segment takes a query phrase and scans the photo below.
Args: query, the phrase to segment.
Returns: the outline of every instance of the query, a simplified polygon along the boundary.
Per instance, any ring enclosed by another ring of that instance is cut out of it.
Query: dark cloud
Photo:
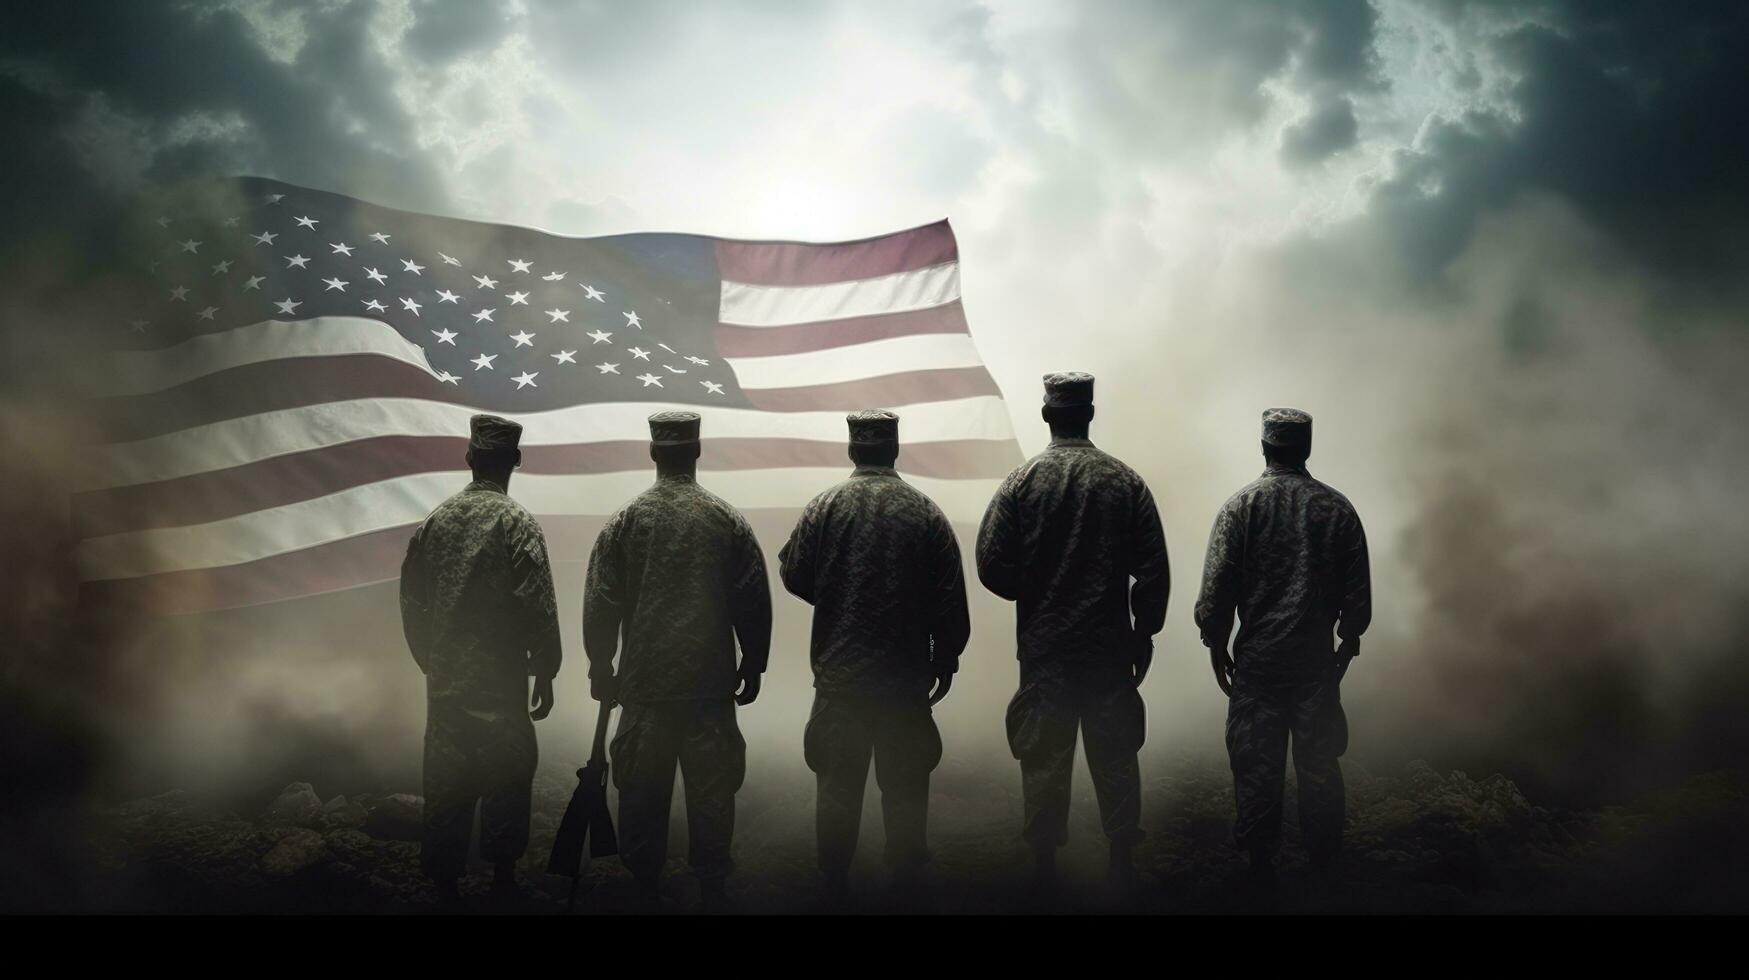
[[[1331,156],[1356,145],[1358,126],[1351,102],[1346,98],[1340,98],[1315,109],[1282,130],[1280,151],[1283,163],[1292,170],[1319,163]]]

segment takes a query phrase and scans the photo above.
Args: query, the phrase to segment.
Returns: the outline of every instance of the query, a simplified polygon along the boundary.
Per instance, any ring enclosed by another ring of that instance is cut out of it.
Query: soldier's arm
[[[603,528],[593,545],[586,573],[582,610],[585,653],[590,664],[588,675],[592,681],[612,676],[624,611],[624,572],[618,539],[622,519],[616,515]]]
[[[1134,562],[1131,572],[1134,582],[1130,594],[1130,610],[1134,618],[1134,631],[1141,636],[1150,637],[1159,632],[1164,624],[1170,589],[1170,572],[1162,524],[1153,497],[1145,484],[1139,484],[1139,493],[1133,513],[1133,525],[1131,534]]]
[[[1014,479],[1011,475],[999,488],[989,504],[981,522],[976,547],[976,564],[980,580],[989,591],[1005,599],[1017,600],[1020,590],[1020,579],[1023,569],[1018,543],[1019,530],[1014,488]]]
[[[423,556],[422,539],[424,527],[423,523],[413,534],[401,567],[400,604],[404,635],[413,658],[423,673],[428,671],[428,647],[431,624],[430,619],[431,587],[428,568]]]
[[[1342,545],[1343,595],[1337,635],[1344,641],[1357,641],[1369,626],[1372,615],[1369,556],[1365,533],[1357,514],[1351,514],[1341,541]]]
[[[815,602],[816,549],[815,542],[818,526],[819,502],[817,498],[805,508],[788,540],[779,553],[780,577],[787,591],[811,605]]]
[[[763,674],[768,662],[772,616],[769,582],[762,551],[750,527],[743,523],[739,529],[737,564],[732,597],[734,630],[742,653],[741,673]]]
[[[961,553],[951,524],[938,512],[936,519],[934,551],[935,565],[932,576],[934,606],[931,625],[932,659],[938,675],[957,671],[959,658],[969,640],[970,624]]]
[[[510,580],[512,593],[521,609],[523,621],[526,625],[525,646],[529,656],[528,673],[537,678],[550,679],[559,671],[562,656],[562,648],[556,612],[556,599],[549,558],[542,531],[533,517],[525,513],[516,513],[509,519],[507,547],[510,560]]]
[[[1244,548],[1243,529],[1232,507],[1228,504],[1220,510],[1212,528],[1203,573],[1201,587],[1194,611],[1194,620],[1199,629],[1203,644],[1211,649],[1225,650],[1229,642],[1239,590]]]

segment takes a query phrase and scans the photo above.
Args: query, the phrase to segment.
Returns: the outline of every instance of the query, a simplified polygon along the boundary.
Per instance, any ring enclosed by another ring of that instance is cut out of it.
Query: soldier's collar
[[[1267,464],[1263,475],[1268,476],[1292,473],[1304,476],[1309,476],[1309,472],[1303,464],[1291,464],[1272,461]]]
[[[696,482],[696,475],[693,473],[664,473],[658,472],[657,479],[657,483],[670,482],[692,483]]]
[[[464,490],[471,491],[490,491],[507,495],[507,487],[489,479],[480,478],[470,482]]]
[[[858,464],[853,468],[852,476],[898,476],[896,468],[892,466],[869,464]]]
[[[1091,448],[1095,445],[1090,439],[1079,437],[1052,437],[1049,444],[1050,448],[1069,447]]]

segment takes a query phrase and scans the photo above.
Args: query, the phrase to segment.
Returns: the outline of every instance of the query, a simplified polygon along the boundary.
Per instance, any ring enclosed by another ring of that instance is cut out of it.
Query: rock
[[[322,810],[322,822],[329,829],[349,829],[363,827],[369,817],[369,812],[363,804],[357,801],[347,800],[343,795],[328,803]]]
[[[320,834],[310,830],[299,828],[281,838],[260,860],[261,870],[269,876],[281,878],[288,877],[320,864],[329,858],[329,853],[325,842]]]
[[[288,785],[266,810],[261,823],[300,826],[310,823],[322,812],[323,804],[308,782],[297,782]]]
[[[423,798],[411,794],[399,793],[377,799],[369,809],[362,829],[372,837],[380,840],[419,841],[422,833]]]

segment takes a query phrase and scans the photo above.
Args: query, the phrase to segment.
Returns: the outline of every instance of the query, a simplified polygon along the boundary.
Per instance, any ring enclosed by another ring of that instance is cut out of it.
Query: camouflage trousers
[[[1291,740],[1298,792],[1300,826],[1307,850],[1318,857],[1334,854],[1340,847],[1345,809],[1345,794],[1339,759],[1347,748],[1348,730],[1335,678],[1291,685],[1246,684],[1242,678],[1229,702],[1226,738],[1234,778],[1237,813],[1234,838],[1239,847],[1261,856],[1272,856],[1279,847],[1286,758]]]
[[[872,759],[880,792],[886,840],[885,858],[890,868],[910,870],[927,863],[926,831],[930,775],[941,759],[942,743],[928,704],[921,700],[910,704],[818,693],[804,735],[804,757],[810,769],[817,774],[817,833],[819,866],[828,876],[847,873],[856,849],[868,772]]]
[[[612,774],[619,793],[619,839],[622,862],[641,881],[658,879],[666,862],[670,813],[677,766],[684,781],[690,867],[702,879],[722,879],[732,871],[731,846],[735,819],[734,798],[744,780],[746,743],[738,728],[732,699],[625,704],[611,747]]]
[[[1058,847],[1066,843],[1074,756],[1078,732],[1085,737],[1085,752],[1106,836],[1114,843],[1133,843],[1144,836],[1140,828],[1140,780],[1137,754],[1146,737],[1145,707],[1127,671],[1119,672],[1114,666],[1022,661],[1020,687],[1006,710],[1006,725],[1010,748],[1022,769],[1024,818],[1023,837],[1035,848]]]
[[[515,862],[524,854],[528,842],[532,781],[539,755],[533,723],[525,710],[481,711],[446,705],[431,705],[428,710],[423,769],[424,802],[421,865],[426,874],[437,881],[458,878],[465,870],[476,805],[480,811],[480,857],[494,863]]]

